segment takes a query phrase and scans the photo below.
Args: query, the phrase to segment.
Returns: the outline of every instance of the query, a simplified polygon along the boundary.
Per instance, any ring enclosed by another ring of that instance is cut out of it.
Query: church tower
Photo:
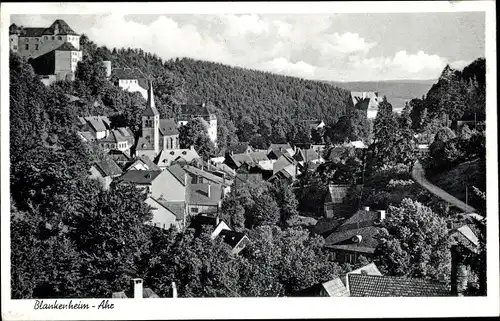
[[[158,154],[160,150],[159,137],[159,113],[155,106],[153,91],[152,83],[150,80],[149,83],[148,96],[146,108],[142,116],[142,136],[145,140],[149,142],[151,147],[153,147],[156,154]]]

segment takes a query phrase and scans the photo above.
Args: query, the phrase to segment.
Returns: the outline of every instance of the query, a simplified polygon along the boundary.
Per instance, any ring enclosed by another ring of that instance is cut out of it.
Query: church
[[[204,119],[206,123],[209,136],[212,141],[216,145],[217,131],[217,120],[214,114],[209,112],[205,104],[195,105],[181,105],[181,115],[176,122],[174,118],[160,119],[160,114],[155,105],[152,82],[150,80],[147,95],[147,104],[142,116],[142,134],[136,145],[135,156],[139,157],[144,156],[148,156],[151,160],[155,160],[162,150],[180,151],[179,134],[178,127],[187,124],[189,120],[199,116]]]

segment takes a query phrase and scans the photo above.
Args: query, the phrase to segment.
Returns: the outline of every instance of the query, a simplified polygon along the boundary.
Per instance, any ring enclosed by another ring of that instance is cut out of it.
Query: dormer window
[[[48,37],[46,36],[44,36],[44,40],[48,40]]]
[[[58,40],[62,40],[62,37],[60,36],[58,36]]]

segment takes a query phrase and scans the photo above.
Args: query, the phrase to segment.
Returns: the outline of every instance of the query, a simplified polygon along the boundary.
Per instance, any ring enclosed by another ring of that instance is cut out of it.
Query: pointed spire
[[[149,82],[148,96],[146,108],[143,114],[145,116],[155,116],[159,115],[159,113],[155,106],[153,90],[152,82],[150,79]]]

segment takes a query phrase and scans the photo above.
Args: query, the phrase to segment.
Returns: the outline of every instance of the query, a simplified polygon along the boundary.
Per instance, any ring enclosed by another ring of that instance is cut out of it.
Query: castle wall
[[[71,43],[75,48],[79,50],[80,46],[79,42],[80,36],[70,35],[57,35],[53,36],[49,35],[45,35],[40,37],[22,37],[22,36],[18,38],[18,48],[17,52],[23,57],[31,58],[35,58],[46,53],[56,49],[60,46],[66,42]]]

